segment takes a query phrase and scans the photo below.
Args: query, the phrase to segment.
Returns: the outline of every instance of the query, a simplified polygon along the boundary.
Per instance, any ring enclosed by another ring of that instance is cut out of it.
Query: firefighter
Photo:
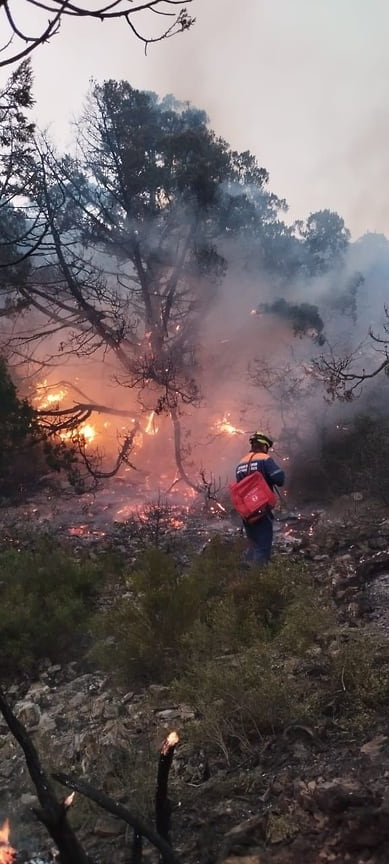
[[[274,445],[270,437],[261,432],[255,432],[250,438],[250,452],[241,460],[236,468],[236,478],[238,482],[247,476],[248,471],[252,472],[256,470],[261,472],[272,491],[275,486],[283,486],[285,479],[285,475],[268,453],[269,449]],[[250,544],[246,557],[246,561],[263,564],[268,562],[271,556],[273,537],[273,514],[270,507],[268,513],[254,523],[248,523],[243,520],[244,529]]]

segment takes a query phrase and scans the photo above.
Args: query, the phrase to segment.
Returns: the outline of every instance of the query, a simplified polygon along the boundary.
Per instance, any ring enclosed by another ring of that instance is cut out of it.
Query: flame
[[[67,389],[62,389],[52,392],[48,392],[49,386],[46,379],[37,385],[37,392],[34,399],[38,404],[39,409],[49,408],[53,408],[53,406],[58,405],[64,399],[67,394]]]
[[[244,430],[242,430],[234,426],[230,421],[230,413],[224,415],[222,419],[218,421],[214,425],[214,429],[219,433],[226,433],[230,435],[244,434]]]
[[[166,756],[171,748],[174,748],[179,741],[179,737],[176,731],[171,731],[168,735],[163,744],[161,748],[161,755]]]
[[[90,443],[95,439],[97,433],[95,427],[90,424],[81,425],[77,431],[78,435],[82,436],[85,440],[85,442]]]
[[[146,425],[145,430],[146,434],[151,435],[155,435],[159,432],[159,427],[156,425],[155,420],[156,413],[153,409],[151,412]]]
[[[90,424],[83,424],[77,428],[72,430],[61,432],[60,436],[63,441],[70,440],[68,441],[74,440],[75,441],[83,438],[86,445],[92,442],[95,438],[98,433],[95,427]]]
[[[16,854],[16,850],[9,844],[9,838],[10,828],[9,821],[7,818],[0,829],[0,864],[11,864],[15,859]]]

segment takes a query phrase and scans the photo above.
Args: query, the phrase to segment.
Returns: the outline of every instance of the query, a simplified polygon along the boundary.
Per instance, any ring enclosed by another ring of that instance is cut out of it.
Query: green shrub
[[[377,635],[356,631],[347,631],[339,640],[338,649],[332,652],[331,659],[331,667],[332,683],[334,691],[342,696],[343,711],[351,718],[361,712],[376,711],[387,705],[389,697],[389,663],[386,642]]]
[[[361,413],[351,419],[347,414],[329,429],[324,424],[320,435],[320,450],[314,449],[309,453],[305,447],[294,458],[290,471],[288,482],[289,492],[298,501],[332,501],[341,495],[349,494],[356,491],[382,500],[385,504],[389,504],[389,417],[382,414],[382,396],[378,390],[375,401],[369,413]]]
[[[194,666],[208,662],[221,655],[239,652],[245,647],[275,639],[288,625],[289,637],[307,644],[314,640],[319,618],[318,612],[313,625],[306,624],[312,601],[311,594],[305,609],[296,606],[296,597],[309,588],[309,576],[303,564],[277,557],[267,568],[252,568],[248,571],[241,571],[241,546],[218,539],[208,545],[187,570],[180,571],[172,557],[160,550],[148,550],[140,556],[136,569],[127,576],[127,594],[120,598],[113,608],[97,616],[94,629],[98,639],[92,655],[127,685],[136,680],[143,683],[169,682],[175,677],[190,671]],[[292,609],[294,603],[295,617],[287,616],[288,608]]]
[[[175,691],[178,697],[187,701],[197,713],[199,718],[193,731],[194,735],[205,748],[212,751],[219,750],[230,764],[234,754],[240,757],[254,754],[264,734],[276,732],[298,717],[300,721],[305,718],[301,691],[296,680],[286,670],[277,655],[272,653],[268,645],[258,644],[239,655],[222,658],[194,667],[188,675],[175,682]]]
[[[198,595],[192,593],[193,582],[186,574],[181,575],[173,559],[165,552],[155,549],[149,549],[140,556],[136,568],[129,576],[127,596],[120,598],[111,610],[96,617],[94,627],[95,634],[103,635],[103,640],[98,641],[92,655],[96,658],[121,680],[127,682],[139,681],[145,683],[163,681],[173,678],[180,666],[180,651],[182,635],[192,623],[198,612]]]
[[[0,668],[4,674],[32,671],[41,658],[48,657],[54,662],[73,657],[79,649],[88,626],[91,598],[103,577],[102,568],[87,560],[83,561],[75,560],[71,553],[55,544],[49,539],[38,544],[35,551],[7,550],[0,553]]]

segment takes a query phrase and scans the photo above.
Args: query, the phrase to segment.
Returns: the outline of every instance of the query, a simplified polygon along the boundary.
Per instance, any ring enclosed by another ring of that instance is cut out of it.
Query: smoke
[[[267,192],[261,197],[265,213],[262,236],[248,234],[224,239],[220,249],[227,262],[227,274],[209,303],[199,278],[198,317],[190,321],[197,339],[197,360],[192,372],[198,382],[200,396],[194,405],[179,405],[182,425],[181,453],[188,474],[195,478],[202,470],[225,481],[233,476],[234,466],[247,447],[249,434],[259,428],[275,437],[280,458],[296,451],[320,452],[324,433],[334,435],[341,419],[348,423],[362,410],[386,410],[388,378],[381,378],[376,386],[368,385],[353,405],[330,405],[313,361],[329,348],[339,353],[351,351],[368,339],[369,327],[378,331],[384,316],[389,270],[389,242],[381,235],[368,234],[349,245],[343,256],[318,255],[322,239],[318,234],[313,257],[301,234],[286,227],[275,214],[271,222],[272,200]],[[65,387],[67,404],[81,401],[123,412],[123,417],[98,412],[96,420],[96,445],[110,455],[136,416],[141,420],[132,460],[139,470],[139,477],[157,488],[161,482],[167,489],[175,479],[173,424],[162,412],[151,412],[156,405],[155,390],[142,400],[137,389],[129,387],[119,362],[104,345],[77,358],[62,345],[62,335],[45,333],[46,322],[36,313],[24,314],[22,329],[42,331],[42,339],[36,341],[25,377],[28,396],[34,398],[34,389],[44,379],[51,388]],[[104,267],[108,276],[118,269],[117,261],[106,258]],[[150,246],[159,238],[154,229],[147,238]],[[367,350],[368,362],[375,362],[374,352]],[[104,256],[97,257],[93,263],[102,265]],[[155,266],[164,266],[156,255]],[[183,206],[182,220],[189,218]],[[139,339],[144,337],[139,324]]]

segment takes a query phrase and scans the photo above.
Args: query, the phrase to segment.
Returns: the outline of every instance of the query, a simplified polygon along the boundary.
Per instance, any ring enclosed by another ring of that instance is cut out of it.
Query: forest
[[[271,191],[269,172],[248,149],[239,153],[212,129],[205,111],[173,96],[135,89],[125,80],[92,81],[66,153],[31,121],[34,93],[30,59],[24,58],[0,93],[0,665],[0,774],[6,780],[0,801],[0,862],[60,860],[64,864],[158,860],[173,864],[303,864],[315,861],[384,862],[387,840],[386,727],[389,687],[385,587],[389,565],[388,391],[389,325],[387,298],[389,240],[374,232],[353,240],[341,215],[328,208],[291,222],[286,199]],[[245,538],[228,496],[228,484],[253,432],[258,429],[275,439],[272,453],[287,475],[277,508],[274,556],[267,567],[242,568]],[[61,797],[64,785],[78,794]],[[98,819],[91,802],[104,809]]]

